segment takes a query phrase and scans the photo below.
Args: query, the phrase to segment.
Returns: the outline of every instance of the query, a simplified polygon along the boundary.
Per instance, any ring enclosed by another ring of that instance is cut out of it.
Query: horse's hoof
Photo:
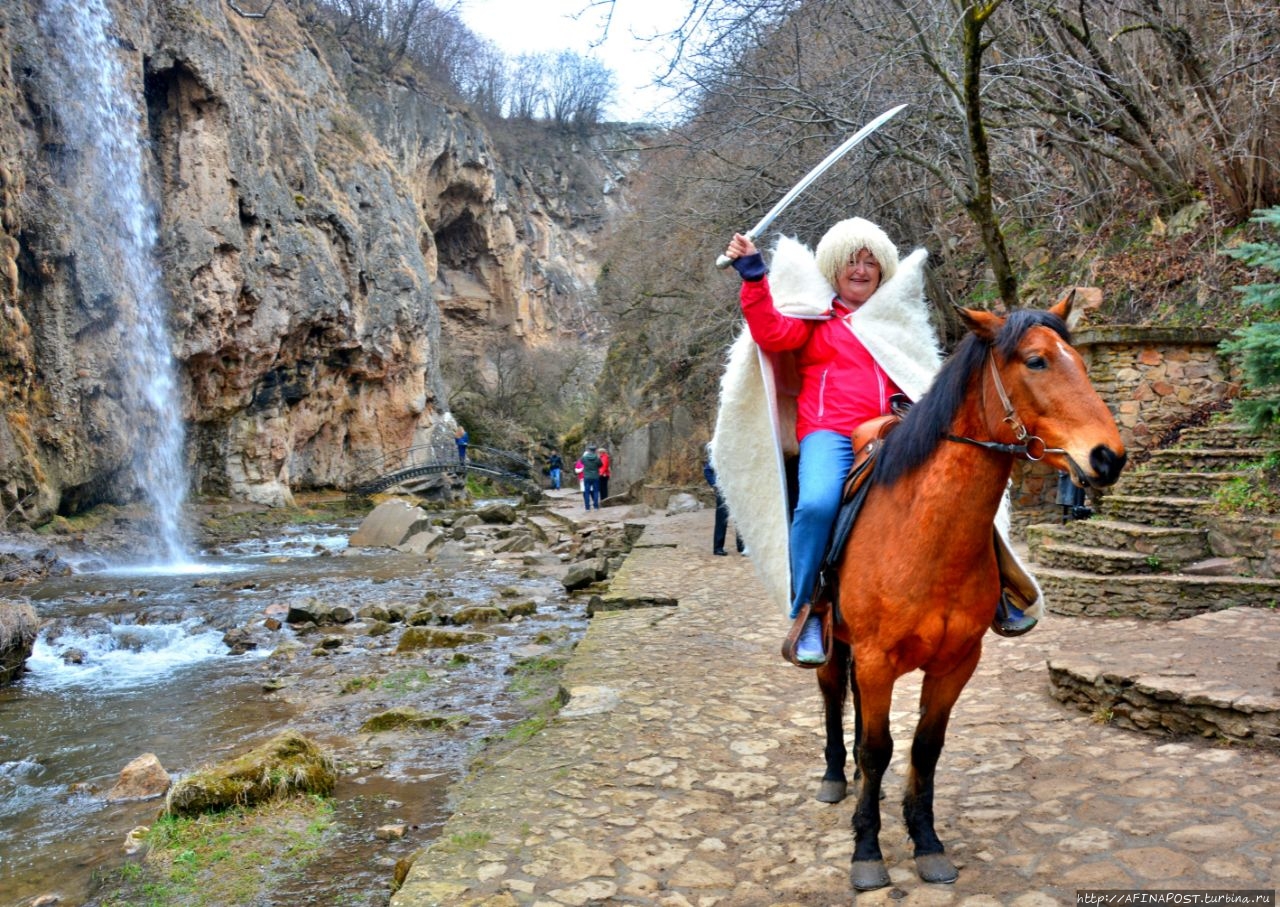
[[[852,887],[859,891],[870,891],[888,886],[891,882],[886,866],[882,860],[865,860],[863,861],[853,861],[851,866],[850,877]]]
[[[831,780],[822,780],[816,796],[817,800],[824,803],[834,804],[843,801],[847,795],[847,783],[843,781]]]
[[[930,883],[948,884],[955,882],[958,878],[958,870],[952,861],[943,853],[933,853],[915,857],[916,871],[923,882]]]

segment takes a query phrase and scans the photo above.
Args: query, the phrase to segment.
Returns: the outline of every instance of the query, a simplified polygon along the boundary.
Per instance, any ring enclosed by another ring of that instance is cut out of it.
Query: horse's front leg
[[[926,674],[922,685],[919,720],[912,746],[910,767],[903,802],[903,813],[908,832],[915,846],[914,855],[918,874],[923,881],[934,883],[952,883],[958,878],[958,870],[945,853],[945,849],[934,828],[934,789],[936,766],[940,757],[952,708],[977,665],[981,650],[979,642],[970,656],[945,675]]]
[[[847,781],[845,770],[847,751],[844,739],[844,710],[849,677],[850,649],[846,643],[837,640],[826,664],[817,669],[817,678],[824,705],[826,740],[824,751],[825,761],[825,772],[815,798],[823,803],[839,803],[847,796]]]
[[[890,885],[890,879],[879,844],[879,834],[881,826],[880,805],[883,777],[892,756],[893,742],[890,731],[889,715],[892,693],[893,677],[886,669],[876,674],[865,672],[855,663],[855,699],[858,712],[860,736],[855,748],[856,758],[861,777],[858,802],[852,819],[854,846],[850,876],[852,886],[857,890],[872,890]]]

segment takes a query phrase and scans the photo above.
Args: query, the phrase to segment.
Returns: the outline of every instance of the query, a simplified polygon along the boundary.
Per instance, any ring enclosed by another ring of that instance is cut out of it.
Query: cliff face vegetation
[[[157,293],[162,295],[186,460],[194,490],[269,503],[287,502],[291,489],[342,485],[355,462],[433,439],[446,431],[452,381],[446,359],[482,393],[499,377],[499,352],[527,354],[554,343],[590,351],[600,338],[590,316],[598,232],[625,209],[625,187],[645,132],[606,128],[571,136],[542,128],[496,136],[475,116],[402,66],[392,75],[368,70],[322,27],[297,21],[293,5],[275,3],[265,18],[244,18],[221,0],[171,0],[142,4],[94,1],[73,8],[102,15],[119,103],[136,125],[145,211],[154,219]],[[136,301],[118,278],[126,267],[109,240],[129,226],[102,214],[100,163],[74,132],[85,111],[68,93],[65,59],[75,51],[77,17],[42,0],[17,0],[0,8],[0,512],[30,523],[138,493],[133,460],[147,435],[122,374],[122,354],[137,342]]]

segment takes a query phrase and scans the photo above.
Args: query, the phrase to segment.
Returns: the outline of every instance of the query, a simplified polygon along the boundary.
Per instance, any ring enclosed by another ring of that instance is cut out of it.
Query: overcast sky
[[[642,39],[677,28],[689,10],[689,0],[615,0],[613,16],[605,43],[593,48],[603,35],[605,8],[588,9],[591,0],[465,0],[459,11],[469,28],[489,40],[511,58],[523,53],[555,52],[568,49],[584,56],[594,55],[617,74],[617,101],[611,117],[625,121],[650,119],[649,112],[662,106],[671,95],[651,87],[649,83],[664,71],[667,59],[661,43]]]

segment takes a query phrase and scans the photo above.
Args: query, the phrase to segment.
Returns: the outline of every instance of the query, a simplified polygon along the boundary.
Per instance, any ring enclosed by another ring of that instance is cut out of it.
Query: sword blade
[[[842,143],[813,168],[782,197],[759,222],[744,235],[753,241],[760,236],[787,207],[817,179],[837,161],[906,107],[905,103],[884,112],[869,122]],[[731,264],[731,259],[722,254],[716,261],[717,267],[722,269]]]

